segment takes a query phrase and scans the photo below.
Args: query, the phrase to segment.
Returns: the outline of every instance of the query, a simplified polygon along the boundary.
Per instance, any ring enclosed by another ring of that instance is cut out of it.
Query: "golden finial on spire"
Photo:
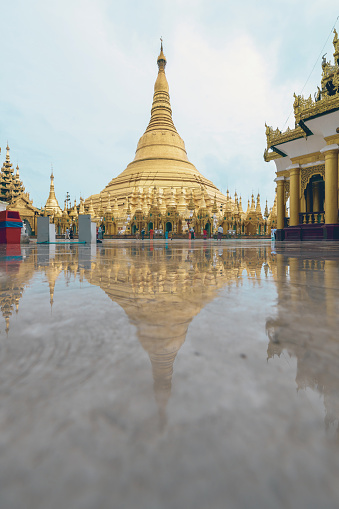
[[[167,61],[165,56],[163,52],[163,41],[162,37],[160,38],[161,42],[161,48],[160,53],[157,60],[158,65],[159,69],[160,70],[164,70]]]

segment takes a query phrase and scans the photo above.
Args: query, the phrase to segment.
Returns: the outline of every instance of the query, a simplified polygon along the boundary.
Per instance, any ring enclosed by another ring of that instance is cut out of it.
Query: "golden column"
[[[313,194],[313,212],[316,213],[320,212],[321,211],[320,200],[320,189],[319,191],[320,182],[318,181],[314,182],[313,182],[312,188]]]
[[[295,165],[290,167],[290,222],[289,226],[297,226],[299,223],[300,201],[300,169],[299,165]]]
[[[285,177],[278,177],[274,180],[277,184],[277,229],[282,229],[284,228],[285,220],[285,187],[284,183],[285,181]]]
[[[325,154],[325,224],[338,224],[338,152],[339,146],[335,144],[326,147],[320,151]]]

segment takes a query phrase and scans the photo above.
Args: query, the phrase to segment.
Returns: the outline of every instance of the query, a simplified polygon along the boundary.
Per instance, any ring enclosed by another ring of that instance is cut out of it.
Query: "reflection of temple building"
[[[267,331],[269,338],[267,354],[269,359],[280,356],[284,350],[297,359],[296,385],[298,389],[310,388],[317,391],[323,395],[326,412],[325,425],[335,424],[339,430],[339,414],[338,393],[339,385],[337,353],[338,346],[339,308],[337,288],[339,269],[339,260],[318,258],[311,255],[307,258],[287,257],[282,253],[277,254],[276,269],[274,275],[276,281],[278,293],[277,316],[267,320]],[[307,311],[307,328],[305,325]]]
[[[254,249],[238,249],[233,252],[222,248],[203,247],[199,250],[190,250],[188,246],[184,248],[163,247],[155,249],[151,245],[149,250],[138,246],[125,248],[123,258],[119,248],[101,249],[91,270],[85,270],[85,276],[91,284],[99,285],[112,300],[121,306],[137,329],[138,339],[149,355],[152,366],[155,395],[159,408],[161,419],[165,418],[165,409],[171,390],[171,384],[174,360],[186,337],[189,324],[205,305],[216,297],[218,292],[225,286],[242,284],[242,274],[244,270],[249,277],[253,276],[253,284],[259,279],[262,267],[267,263],[269,258],[265,247],[260,250]]]
[[[158,246],[150,244],[146,249],[139,245],[130,245],[125,248],[102,248],[96,252],[96,256],[91,259],[89,248],[75,245],[72,249],[66,245],[50,246],[38,245],[25,248],[25,259],[18,260],[16,276],[3,280],[0,293],[0,304],[8,329],[11,311],[15,308],[19,309],[19,300],[36,271],[43,273],[45,283],[49,288],[49,296],[51,307],[56,300],[55,283],[63,272],[66,282],[74,278],[87,279],[89,283],[100,287],[115,302],[123,308],[132,324],[136,327],[138,339],[148,354],[152,365],[155,397],[159,407],[161,422],[165,417],[165,408],[170,395],[174,360],[185,339],[190,323],[206,304],[215,298],[220,290],[228,285],[241,285],[243,272],[247,274],[250,282],[255,286],[260,280],[263,267],[265,277],[272,268],[273,260],[266,247],[260,249],[244,247],[233,250],[220,247],[202,246],[193,250],[188,245],[184,247]]]
[[[294,104],[295,128],[282,132],[278,129],[274,130],[266,125],[267,146],[264,157],[266,161],[274,160],[276,165],[277,201],[277,238],[282,240],[339,239],[338,210],[338,164],[339,142],[339,41],[337,33],[334,29],[334,61],[333,65],[323,57],[321,86],[314,99],[294,95]],[[286,206],[289,199],[290,218],[286,218]]]
[[[19,302],[23,295],[25,287],[28,285],[34,273],[34,265],[23,263],[22,255],[24,250],[18,245],[2,245],[0,249],[0,307],[1,313],[6,323],[6,332],[8,333],[10,326],[10,318],[15,310],[16,314],[19,309]]]

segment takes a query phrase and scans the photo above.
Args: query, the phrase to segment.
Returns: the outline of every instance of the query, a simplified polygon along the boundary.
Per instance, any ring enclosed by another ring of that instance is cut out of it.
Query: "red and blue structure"
[[[21,230],[23,224],[19,212],[15,211],[6,210],[0,212],[0,244],[20,244]]]

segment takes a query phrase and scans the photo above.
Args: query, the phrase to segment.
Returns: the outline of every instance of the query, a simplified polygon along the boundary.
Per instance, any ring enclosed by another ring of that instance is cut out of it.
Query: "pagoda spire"
[[[158,70],[158,75],[154,87],[154,92],[151,113],[151,119],[145,133],[156,130],[168,130],[177,133],[176,129],[173,123],[171,105],[170,106],[169,88],[165,72],[165,69],[167,61],[163,51],[163,44],[161,38],[161,44],[160,53],[157,60]]]
[[[269,215],[267,202],[267,198],[266,200],[266,204],[264,212],[264,217],[266,217],[266,219]]]
[[[50,185],[50,189],[49,196],[46,202],[45,207],[45,211],[47,214],[51,214],[56,215],[54,214],[58,213],[62,214],[62,211],[59,205],[55,195],[54,185],[54,181],[53,168],[51,170],[50,181],[51,179]]]

